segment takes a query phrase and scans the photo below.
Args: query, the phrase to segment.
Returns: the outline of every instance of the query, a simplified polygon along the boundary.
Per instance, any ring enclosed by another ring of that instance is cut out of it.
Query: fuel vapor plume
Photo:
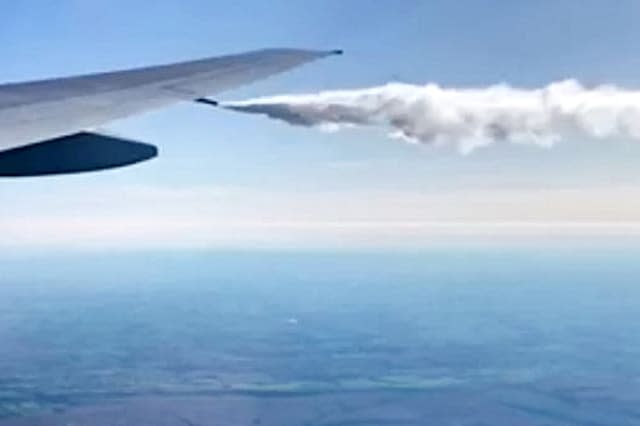
[[[416,85],[393,83],[378,87],[353,90],[329,91],[314,94],[286,95],[223,103],[221,107],[241,112],[260,114],[298,126],[318,127],[330,131],[337,131],[347,127],[376,126],[388,128],[390,137],[420,144],[453,145],[462,153],[467,153],[479,147],[500,143],[532,144],[547,147],[565,138],[618,139],[640,141],[640,91],[627,90],[612,86],[585,87],[576,80],[565,80],[537,89],[522,89],[503,84],[480,88],[443,88],[436,84]]]

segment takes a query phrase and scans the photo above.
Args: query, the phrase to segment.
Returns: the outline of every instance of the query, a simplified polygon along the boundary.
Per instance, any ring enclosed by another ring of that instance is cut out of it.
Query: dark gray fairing
[[[111,136],[88,132],[82,132],[75,134],[53,139],[43,142],[0,152],[0,176],[7,177],[21,177],[63,174],[96,171],[129,165],[150,159],[158,155],[158,151],[155,146]]]

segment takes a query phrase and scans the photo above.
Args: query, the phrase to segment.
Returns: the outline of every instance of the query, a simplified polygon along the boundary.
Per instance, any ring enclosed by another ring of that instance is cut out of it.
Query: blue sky
[[[159,145],[161,158],[139,166],[104,173],[44,179],[4,180],[0,194],[3,240],[0,245],[26,248],[61,247],[272,247],[419,245],[454,236],[589,234],[614,225],[616,236],[638,232],[640,173],[637,169],[640,148],[630,143],[608,144],[584,141],[566,141],[552,149],[518,146],[492,147],[465,157],[445,148],[417,147],[387,140],[383,132],[370,129],[328,134],[252,117],[185,104],[106,126],[110,130]],[[28,0],[4,5],[0,20],[0,52],[4,58],[0,81],[18,81],[155,64],[267,47],[343,48],[348,53],[218,97],[225,99],[372,86],[394,81],[417,83],[436,82],[445,86],[480,86],[503,82],[531,88],[564,78],[576,78],[588,84],[611,83],[633,88],[640,87],[640,3],[633,1],[526,1],[488,0],[469,2],[427,1],[179,1]],[[536,225],[523,233],[522,224]]]

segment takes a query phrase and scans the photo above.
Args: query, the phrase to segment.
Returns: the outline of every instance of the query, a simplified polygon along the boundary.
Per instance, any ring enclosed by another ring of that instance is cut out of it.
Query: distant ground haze
[[[638,330],[627,325],[640,321],[637,305],[640,248],[623,244],[605,249],[551,246],[436,249],[403,253],[312,252],[306,253],[196,252],[13,258],[0,262],[4,274],[0,292],[0,413],[2,426],[108,422],[130,425],[233,424],[295,425],[371,424],[420,425],[430,420],[444,426],[464,424],[472,419],[491,425],[636,425],[640,399]]]

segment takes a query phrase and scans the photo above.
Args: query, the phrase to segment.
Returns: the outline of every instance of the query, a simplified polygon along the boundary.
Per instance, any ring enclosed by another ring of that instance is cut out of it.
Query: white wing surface
[[[132,145],[132,150],[124,149],[127,143],[137,143],[95,133],[90,130],[112,121],[170,105],[182,101],[191,101],[237,87],[287,70],[317,59],[342,52],[338,51],[316,51],[293,49],[270,49],[246,53],[160,66],[33,82],[0,85],[0,176],[27,176],[97,170],[134,163],[153,157],[156,150],[140,150],[138,145]],[[118,140],[111,156],[108,146]],[[46,163],[47,158],[55,158],[55,166]],[[91,157],[91,161],[83,162],[86,156]],[[106,158],[103,165],[100,160],[101,155]],[[67,158],[70,162],[69,167],[64,166]],[[20,162],[25,164],[23,173]],[[93,150],[83,144],[92,145]]]

